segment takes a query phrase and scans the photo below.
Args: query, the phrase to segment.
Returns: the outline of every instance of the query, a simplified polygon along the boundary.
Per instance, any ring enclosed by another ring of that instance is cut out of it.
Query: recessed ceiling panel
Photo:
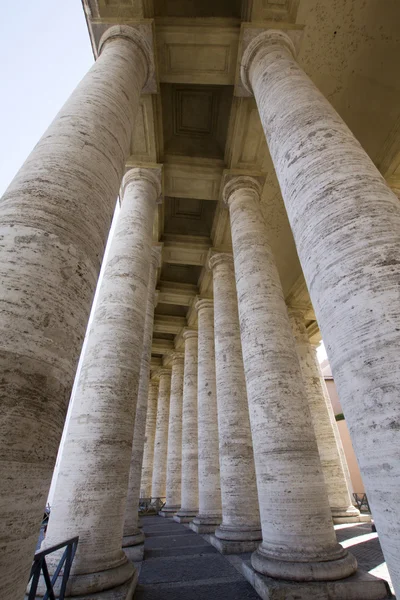
[[[165,217],[164,234],[178,234],[210,237],[213,220],[216,208],[217,202],[213,201],[188,198],[178,198],[164,197],[164,211]]]
[[[161,280],[166,281],[180,283],[197,284],[202,268],[201,266],[188,265],[180,264],[164,263],[162,267],[161,276]]]
[[[196,17],[222,17],[241,18],[241,0],[154,0],[154,8],[155,16]]]

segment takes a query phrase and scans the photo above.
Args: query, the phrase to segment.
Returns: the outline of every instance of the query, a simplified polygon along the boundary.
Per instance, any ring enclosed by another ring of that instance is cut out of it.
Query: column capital
[[[198,297],[195,303],[195,308],[197,312],[198,312],[203,309],[209,309],[214,310],[214,304],[213,299],[206,298],[202,298]]]
[[[258,202],[261,198],[265,177],[256,175],[257,176],[242,174],[232,174],[228,172],[224,174],[222,197],[223,201],[228,207],[234,198],[237,192],[244,191],[248,194],[251,193]]]
[[[269,29],[262,31],[255,29],[249,29],[243,34],[242,49],[243,53],[240,63],[240,84],[239,89],[240,95],[253,95],[252,85],[250,79],[250,71],[255,62],[260,60],[262,56],[275,53],[278,50],[287,50],[294,59],[297,55],[296,46],[296,42],[298,42],[302,31],[296,30]],[[241,86],[245,90],[240,90]]]
[[[156,168],[140,167],[135,167],[128,170],[123,177],[121,188],[121,198],[123,198],[129,185],[135,182],[146,181],[154,186],[157,202],[159,202],[161,198],[162,186],[162,166],[158,164]]]
[[[145,83],[143,89],[146,93],[157,93],[157,83],[155,75],[155,70],[153,44],[153,37],[152,28],[150,23],[142,23],[135,25],[114,25],[110,27],[105,31],[100,39],[98,46],[98,55],[100,56],[106,46],[113,41],[120,39],[124,39],[133,43],[138,49],[141,55],[146,74]]]
[[[159,378],[166,376],[171,376],[171,369],[166,367],[164,367],[160,369],[157,374]]]
[[[185,341],[188,339],[193,338],[198,338],[198,331],[194,329],[185,329],[182,336]]]
[[[173,352],[171,356],[172,363],[172,367],[173,366],[180,364],[184,365],[184,353],[182,352]]]
[[[213,271],[215,267],[221,264],[226,264],[233,269],[234,267],[233,257],[232,253],[224,252],[215,252],[210,256],[208,265],[210,270]]]

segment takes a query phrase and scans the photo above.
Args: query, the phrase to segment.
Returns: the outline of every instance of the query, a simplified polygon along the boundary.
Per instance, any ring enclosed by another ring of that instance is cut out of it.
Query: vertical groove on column
[[[197,331],[191,330],[186,330],[183,335],[185,342],[184,380],[183,395],[182,432],[182,470],[181,493],[181,508],[173,519],[179,522],[188,522],[197,514],[198,508],[198,432],[197,409],[197,392],[198,350],[197,346],[198,342],[198,336]]]
[[[73,595],[115,587],[133,577],[133,570],[121,548],[121,540],[127,491],[142,348],[151,251],[151,239],[155,205],[160,192],[160,174],[148,169],[132,169],[124,176],[122,205],[103,277],[72,408],[56,483],[51,517],[43,547],[48,547],[77,535],[80,539],[69,582],[69,592]],[[50,560],[53,566],[55,559],[52,554]]]
[[[182,412],[183,390],[184,364],[184,353],[174,353],[172,356],[172,366],[171,387],[170,410],[168,432],[167,474],[166,504],[161,512],[162,516],[173,516],[181,506],[181,479],[182,457]]]
[[[198,314],[198,448],[199,513],[189,526],[198,533],[213,532],[221,522],[222,517],[219,452],[218,417],[216,391],[215,354],[214,337],[214,315],[213,300],[199,299],[195,306]]]
[[[0,595],[3,600],[13,600],[23,596],[32,561],[79,355],[126,158],[129,154],[132,130],[146,73],[138,40],[134,43],[127,37],[114,37],[108,41],[97,61],[72,94],[27,159],[4,194],[1,204],[0,278],[8,284],[1,287],[0,366],[2,372],[1,451],[0,456],[3,502],[0,507],[3,575],[0,582]]]
[[[224,186],[224,197],[229,206],[244,365],[248,397],[263,537],[262,546],[252,555],[252,564],[257,571],[275,578],[299,580],[332,580],[345,577],[355,572],[357,564],[355,558],[338,544],[335,536],[314,432],[295,345],[281,286],[260,205],[261,184],[255,179],[245,176],[231,176]]]
[[[166,478],[167,458],[168,436],[169,407],[170,401],[171,379],[171,373],[170,369],[162,369],[159,373],[159,391],[157,409],[156,431],[155,435],[154,456],[153,466],[152,489],[151,496],[155,498],[161,498],[165,499],[166,495]]]
[[[144,539],[144,535],[138,526],[138,507],[140,492],[140,483],[143,458],[149,387],[150,365],[154,318],[155,290],[157,275],[157,268],[160,262],[160,247],[153,247],[148,286],[143,344],[136,411],[134,429],[131,463],[129,477],[128,493],[125,512],[124,532],[122,546],[126,547],[141,543]]]
[[[400,594],[400,514],[398,508],[398,482],[400,478],[400,449],[399,402],[400,390],[399,363],[400,329],[399,325],[400,203],[359,143],[337,113],[295,61],[293,43],[283,32],[269,30],[257,36],[249,46],[242,62],[249,86],[253,90],[296,244],[297,250],[325,345],[379,535],[383,551],[395,590]]]
[[[223,552],[242,552],[254,550],[258,546],[261,536],[254,458],[241,345],[236,292],[232,254],[218,253],[210,258],[210,267],[213,273],[216,371],[216,382],[218,413],[220,469],[222,501],[222,524],[216,531],[216,536],[221,542]]]

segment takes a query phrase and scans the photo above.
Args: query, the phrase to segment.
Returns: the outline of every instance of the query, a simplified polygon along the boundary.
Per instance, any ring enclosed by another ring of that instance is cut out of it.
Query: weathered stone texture
[[[2,577],[0,583],[0,596],[5,600],[23,597],[59,443],[76,367],[125,162],[129,153],[132,131],[141,91],[147,76],[145,54],[140,48],[142,38],[132,28],[113,28],[99,58],[66,103],[25,162],[4,195],[1,204],[0,278],[8,283],[1,288],[1,337],[0,362],[2,374],[1,451],[2,476],[1,525],[1,551]]]
[[[157,268],[160,262],[160,247],[153,247],[152,252],[148,285],[145,322],[139,382],[134,429],[127,500],[126,505],[123,538],[123,547],[135,545],[143,541],[144,537],[142,530],[138,526],[138,505],[140,493],[141,474],[143,459],[149,387],[151,349],[153,330],[155,295],[155,288],[157,276]]]
[[[198,335],[197,331],[188,329],[184,332],[185,348],[184,373],[182,429],[182,470],[181,493],[181,507],[178,513],[173,518],[179,521],[190,520],[196,515],[198,508],[198,428],[197,405],[198,362]]]
[[[243,59],[243,68],[249,87],[253,90],[277,175],[305,277],[322,334],[340,397],[395,590],[400,594],[400,517],[397,500],[399,492],[395,482],[400,481],[400,444],[398,347],[400,342],[399,314],[400,212],[399,202],[359,143],[336,112],[295,61],[292,43],[283,32],[268,31],[258,36],[249,46]]]
[[[322,471],[298,358],[281,286],[260,205],[261,185],[255,178],[244,176],[232,176],[224,186],[224,197],[229,206],[243,357],[252,433],[263,538],[262,546],[252,555],[252,564],[257,571],[277,578],[301,580],[337,579],[351,574],[356,568],[356,560],[336,542]]]
[[[158,379],[151,378],[149,385],[148,403],[145,433],[145,437],[143,461],[142,467],[140,497],[147,498],[151,497],[152,487],[153,462],[154,456],[154,448],[156,428],[158,394],[159,390],[159,383]]]
[[[337,445],[334,430],[334,417],[332,407],[327,405],[321,382],[320,374],[316,360],[315,351],[309,340],[304,321],[303,313],[294,309],[289,309],[289,316],[296,344],[296,348],[300,363],[301,371],[310,410],[329,502],[334,520],[338,519],[342,522],[359,521],[359,510],[353,507],[338,446]]]
[[[157,414],[155,438],[153,467],[152,484],[152,491],[151,496],[165,498],[166,496],[166,480],[168,436],[169,407],[170,403],[171,375],[171,369],[162,369],[159,373],[159,390],[157,408]]]
[[[219,453],[218,416],[217,406],[215,362],[214,327],[214,315],[213,300],[201,299],[195,305],[198,315],[198,429],[198,466],[199,488],[199,513],[193,521],[197,528],[198,532],[205,532],[207,527],[215,528],[222,519]]]
[[[172,365],[171,388],[168,439],[167,468],[167,480],[166,505],[162,511],[172,513],[171,515],[179,509],[181,504],[182,435],[182,413],[183,391],[184,363],[184,355],[180,353],[175,353],[172,358]]]
[[[219,449],[223,522],[216,532],[217,537],[229,541],[238,541],[261,540],[260,522],[252,441],[241,345],[236,291],[232,255],[221,253],[212,255],[210,266],[213,272],[216,378],[216,385],[218,409]]]
[[[126,558],[121,549],[121,536],[124,518],[142,349],[151,252],[152,226],[156,201],[160,193],[160,178],[150,170],[132,169],[125,175],[123,186],[123,201],[112,241],[83,360],[60,464],[49,525],[44,543],[45,548],[77,535],[80,539],[72,570],[69,585],[74,594],[98,591],[124,583],[129,573]]]

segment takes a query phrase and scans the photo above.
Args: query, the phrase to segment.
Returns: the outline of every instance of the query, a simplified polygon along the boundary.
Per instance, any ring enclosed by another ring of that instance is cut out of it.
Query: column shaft
[[[169,407],[170,403],[171,377],[171,373],[170,369],[162,369],[159,374],[159,391],[157,407],[157,414],[154,453],[152,485],[152,491],[151,496],[155,498],[166,498],[166,478],[167,458],[168,436]]]
[[[197,331],[192,330],[188,330],[183,333],[185,344],[184,375],[183,400],[182,427],[182,470],[181,493],[181,508],[173,519],[179,522],[189,522],[198,513],[198,427],[197,406],[198,356],[198,336]]]
[[[242,552],[254,550],[258,546],[261,539],[260,519],[257,492],[254,460],[240,334],[236,290],[232,255],[220,253],[211,257],[210,266],[213,272],[214,306],[216,372],[216,383],[218,410],[219,448],[222,506],[222,524],[216,531],[217,538],[220,542],[220,549],[224,552]]]
[[[23,596],[35,548],[79,355],[126,158],[129,154],[132,130],[147,69],[140,33],[127,26],[110,29],[100,56],[61,110],[25,162],[3,196],[1,207],[0,277],[3,282],[0,299],[1,319],[0,367],[2,372],[1,451],[0,456],[2,489],[0,537],[3,541],[0,562],[0,595],[3,600],[12,600]]]
[[[160,174],[148,169],[131,169],[124,178],[123,200],[97,302],[69,422],[56,485],[51,515],[44,546],[48,547],[77,535],[80,539],[69,582],[69,594],[76,595],[116,587],[133,577],[134,568],[127,560],[121,548],[121,542],[127,493],[137,393],[143,341],[145,314],[151,253],[151,241],[155,204],[160,192]]]
[[[159,386],[159,382],[155,379],[151,379],[149,385],[149,391],[147,415],[146,420],[145,439],[143,461],[142,468],[140,497],[145,498],[150,498],[152,490],[153,461],[154,457],[154,449],[156,426],[157,410],[157,406]]]
[[[356,561],[336,541],[316,442],[299,363],[278,273],[275,264],[260,206],[261,185],[254,178],[235,176],[228,181],[224,189],[224,196],[229,205],[242,345],[252,433],[263,538],[260,548],[253,554],[252,563],[257,571],[277,578],[299,580],[327,580],[344,578],[356,570]]]
[[[174,353],[172,360],[171,393],[170,400],[170,408],[168,432],[167,477],[166,504],[161,512],[162,516],[171,516],[179,510],[181,503],[181,475],[182,453],[182,412],[183,390],[184,364],[184,355],[180,353]]]
[[[300,363],[302,376],[310,409],[312,421],[317,443],[322,469],[332,515],[335,523],[355,522],[359,521],[360,514],[358,509],[353,506],[344,471],[341,458],[334,431],[334,425],[330,417],[334,418],[333,411],[329,411],[322,388],[320,374],[316,360],[315,351],[309,340],[302,313],[293,309],[289,309],[289,315],[296,344],[296,348]]]
[[[400,436],[399,417],[400,371],[398,367],[400,337],[399,318],[398,267],[400,260],[400,204],[366,153],[337,113],[296,62],[292,43],[283,32],[269,31],[257,37],[249,46],[242,62],[249,86],[253,90],[277,175],[305,277],[322,334],[378,531],[395,590],[400,594],[400,515],[398,508],[400,473]]]
[[[144,331],[143,345],[134,429],[127,500],[126,504],[123,540],[123,547],[130,546],[141,543],[144,539],[144,535],[138,526],[138,505],[140,494],[141,473],[143,460],[145,434],[149,388],[150,366],[154,318],[155,290],[157,275],[157,269],[160,259],[160,248],[156,247],[152,249],[152,257],[149,276]]]
[[[198,533],[214,532],[216,527],[221,523],[222,517],[219,453],[218,416],[216,390],[215,356],[214,333],[214,309],[212,300],[200,299],[195,306],[198,313],[198,449],[199,509],[199,513],[189,526]]]

